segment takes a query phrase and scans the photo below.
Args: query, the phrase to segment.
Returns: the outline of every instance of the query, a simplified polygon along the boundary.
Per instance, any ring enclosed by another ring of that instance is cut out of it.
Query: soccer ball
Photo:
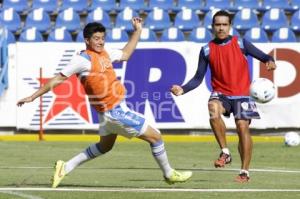
[[[300,137],[298,133],[294,132],[291,131],[291,132],[286,133],[284,138],[285,140],[285,145],[288,146],[296,146],[300,144]]]
[[[264,78],[258,78],[253,81],[250,86],[250,95],[256,102],[261,103],[266,103],[270,101],[275,97],[276,91],[275,87],[273,83],[273,82],[268,79]]]

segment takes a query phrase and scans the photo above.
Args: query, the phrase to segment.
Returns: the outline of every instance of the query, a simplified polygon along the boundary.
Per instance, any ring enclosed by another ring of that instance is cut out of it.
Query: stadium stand
[[[169,14],[164,10],[159,8],[155,8],[150,12],[145,20],[145,27],[149,28],[155,31],[161,31],[171,26],[171,22]]]
[[[300,12],[299,10],[293,14],[291,18],[291,22],[290,26],[292,30],[296,33],[300,33]]]
[[[170,27],[164,30],[160,39],[162,41],[172,42],[177,41],[184,41],[185,39],[185,37],[182,31],[179,29],[175,27]]]
[[[18,13],[12,8],[6,8],[2,10],[0,14],[0,23],[1,25],[6,27],[9,31],[15,32],[19,31],[22,28],[21,23],[21,19]]]
[[[45,12],[43,8],[39,8],[32,10],[28,15],[25,21],[25,27],[23,28],[29,28],[34,27],[38,30],[36,31],[45,32],[46,32],[50,30],[51,26],[51,21],[50,17],[46,11]]]
[[[88,0],[62,0],[61,10],[70,9],[68,8],[73,8],[74,11],[78,13],[81,13],[86,11],[88,7]]]
[[[93,10],[99,7],[100,7],[107,12],[115,13],[117,9],[116,1],[114,0],[92,0],[91,2],[91,6],[87,9],[89,10]]]
[[[209,1],[207,0],[205,5],[204,10],[207,11],[212,10],[217,8],[220,9],[230,10],[233,9],[232,2],[229,0],[209,0]]]
[[[113,28],[112,30],[108,29],[106,33],[106,42],[124,42],[128,41],[128,35],[126,31],[120,28]]]
[[[43,42],[43,37],[41,33],[34,27],[31,28],[30,28],[23,30],[24,31],[20,34],[20,38],[19,41],[24,42]]]
[[[246,8],[250,8],[252,10],[256,10],[260,8],[260,4],[258,0],[235,0],[233,6],[234,9],[239,10]]]
[[[83,30],[79,31],[76,37],[76,42],[84,42],[83,31],[81,31]]]
[[[297,39],[294,33],[291,29],[287,27],[282,27],[284,28],[279,28],[279,29],[275,31],[271,39],[272,42],[297,42]]]
[[[175,10],[177,12],[183,9],[184,8],[190,9],[194,11],[196,13],[200,13],[200,10],[203,5],[203,1],[201,0],[178,0],[177,5],[172,9]]]
[[[86,23],[93,22],[98,22],[102,24],[107,28],[112,28],[112,24],[110,20],[110,16],[101,8],[99,7],[89,12],[87,18]]]
[[[0,26],[0,64],[0,96],[1,96],[4,90],[8,88],[8,62],[7,57],[8,59],[7,39],[7,33],[8,33],[6,28]]]
[[[168,12],[172,11],[173,7],[175,7],[175,5],[173,1],[174,0],[151,0],[150,2],[149,0],[149,5],[148,10],[153,10],[154,8],[158,8],[163,9],[163,10]]]
[[[48,37],[47,41],[56,42],[71,42],[73,41],[70,32],[69,32],[63,27],[61,28],[57,28],[51,31]]]
[[[261,27],[266,31],[269,32],[273,32],[282,27],[284,27],[288,26],[288,20],[283,10],[277,8],[273,8],[269,10],[268,10],[264,15],[262,19],[262,23]]]
[[[32,3],[32,9],[34,9],[43,8],[47,13],[52,14],[57,13],[58,11],[58,6],[59,8],[58,1],[54,0],[33,0]]]
[[[198,15],[194,13],[192,9],[184,8],[176,15],[175,19],[174,26],[182,30],[183,31],[191,31],[192,29],[200,26],[200,21]]]
[[[123,10],[127,7],[131,8],[132,9],[136,12],[140,13],[141,11],[141,13],[147,10],[148,10],[147,5],[146,5],[144,0],[121,0],[118,8],[117,9],[118,11],[122,11]]]
[[[212,29],[211,23],[212,25],[212,21],[213,15],[220,9],[214,9],[209,11],[205,14],[203,22],[203,26],[209,29]]]
[[[80,23],[81,22],[80,17],[73,9],[74,8],[67,8],[69,9],[62,10],[58,15],[56,19],[56,23],[55,27],[58,28],[63,27],[67,28],[65,29],[71,32],[76,31],[77,31],[81,28]]]
[[[197,27],[199,28],[194,28],[191,32],[189,38],[190,41],[192,41],[200,43],[205,43],[209,42],[212,38],[212,34],[211,33],[207,28],[203,27]]]
[[[143,28],[142,31],[140,39],[140,41],[145,42],[154,42],[156,41],[157,43],[158,39],[154,31],[148,28]]]
[[[293,11],[296,11],[300,9],[300,0],[290,0],[291,8]]]
[[[16,41],[15,35],[10,31],[7,31],[7,44],[15,43]]]
[[[254,27],[246,31],[245,36],[244,34],[244,38],[245,38],[250,41],[253,42],[261,43],[265,42],[269,42],[268,36],[266,32],[262,28],[258,27]]]
[[[16,12],[21,13],[25,13],[27,12],[29,8],[28,4],[28,0],[3,0],[2,4],[2,8],[5,9],[13,8]]]
[[[288,0],[266,0],[262,1],[262,8],[263,6],[266,10],[270,10],[272,8],[279,8],[284,10],[288,10],[287,11],[291,9],[291,7]]]
[[[117,14],[116,19],[115,27],[118,28],[125,29],[123,30],[129,31],[127,32],[133,31],[133,27],[131,23],[131,19],[134,17],[135,17],[139,16],[137,12],[136,12],[132,9],[128,7],[127,6],[124,10]]]
[[[249,8],[245,8],[237,12],[234,18],[233,23],[233,27],[238,30],[241,31],[245,31],[253,27],[259,26],[259,22],[256,14]]]

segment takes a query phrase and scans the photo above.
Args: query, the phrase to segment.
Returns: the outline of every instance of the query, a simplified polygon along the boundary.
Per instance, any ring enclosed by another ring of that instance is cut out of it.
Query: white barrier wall
[[[209,78],[206,78],[198,88],[180,97],[174,97],[168,92],[172,84],[181,84],[187,82],[196,73],[199,53],[202,45],[190,42],[184,42],[176,43],[168,42],[166,43],[139,43],[138,48],[128,62],[120,63],[114,65],[116,72],[128,89],[128,105],[147,116],[147,118],[159,128],[209,128],[209,117],[207,107],[207,103],[210,93],[208,84]],[[9,88],[0,98],[0,127],[13,127],[31,129],[39,129],[39,99],[22,107],[16,107],[17,100],[33,93],[39,86],[40,81],[45,82],[59,72],[67,64],[74,54],[85,48],[84,44],[76,43],[19,43],[9,46]],[[266,44],[255,44],[266,53],[271,53],[277,61],[278,69],[274,72],[266,72],[264,65],[248,57],[253,78],[264,77],[272,79],[278,87],[278,97],[270,103],[258,106],[262,119],[252,121],[251,128],[271,128],[300,127],[300,97],[299,93],[300,87],[300,44]],[[43,125],[45,129],[97,129],[99,122],[95,110],[91,108],[85,95],[82,94],[82,89],[75,75],[65,83],[43,96]],[[224,119],[229,128],[234,127],[234,120],[230,119]],[[122,48],[124,43],[106,45],[110,48]],[[43,79],[39,79],[39,68],[43,67]]]

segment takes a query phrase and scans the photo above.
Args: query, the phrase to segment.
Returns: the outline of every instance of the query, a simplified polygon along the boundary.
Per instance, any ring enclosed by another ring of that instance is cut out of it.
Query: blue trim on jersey
[[[91,61],[91,57],[85,52],[81,52],[80,55],[81,56],[85,58],[90,61]]]

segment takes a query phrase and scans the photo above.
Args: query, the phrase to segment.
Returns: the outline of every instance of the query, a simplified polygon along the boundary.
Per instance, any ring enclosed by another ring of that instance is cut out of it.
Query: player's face
[[[228,37],[229,35],[230,30],[231,26],[229,22],[229,18],[226,16],[216,16],[215,19],[213,26],[213,30],[216,38],[220,39],[224,39]]]
[[[93,34],[91,38],[85,40],[86,44],[88,48],[94,51],[99,52],[103,51],[104,47],[105,39],[105,33],[103,32],[97,32]]]

